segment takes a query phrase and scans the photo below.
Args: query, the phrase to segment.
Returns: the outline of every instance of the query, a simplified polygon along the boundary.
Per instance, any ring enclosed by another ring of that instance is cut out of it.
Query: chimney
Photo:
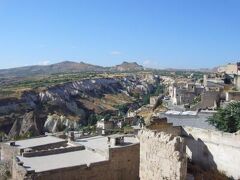
[[[15,141],[10,141],[10,146],[15,146]]]

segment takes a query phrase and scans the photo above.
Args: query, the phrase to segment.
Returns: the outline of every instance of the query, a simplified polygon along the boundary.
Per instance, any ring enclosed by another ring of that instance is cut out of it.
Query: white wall
[[[200,165],[205,168],[217,168],[220,172],[224,172],[226,175],[231,176],[236,179],[240,179],[240,134],[223,133],[218,131],[201,129],[188,127],[183,127],[183,132],[186,136],[185,138],[187,146],[187,154],[191,157],[192,161]]]

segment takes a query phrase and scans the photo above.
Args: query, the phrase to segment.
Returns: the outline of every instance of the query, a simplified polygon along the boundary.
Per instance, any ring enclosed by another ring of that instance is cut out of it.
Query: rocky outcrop
[[[0,130],[4,131],[11,136],[23,135],[30,132],[37,135],[43,133],[44,129],[51,132],[60,130],[63,127],[75,127],[80,124],[87,124],[88,116],[92,113],[98,113],[103,114],[106,112],[110,113],[117,110],[113,106],[126,102],[133,102],[129,94],[133,92],[137,92],[140,94],[145,94],[153,90],[154,84],[135,76],[125,76],[127,77],[113,78],[106,78],[86,79],[78,81],[70,82],[49,87],[43,90],[38,89],[24,92],[20,99],[12,98],[4,99],[0,100]],[[122,94],[121,98],[118,102],[118,98],[112,99],[111,98],[105,99],[103,98],[109,94],[115,95]],[[56,115],[53,117],[49,116],[49,114]],[[112,103],[108,101],[114,101]]]
[[[15,121],[9,133],[9,136],[14,137],[19,136],[23,136],[27,133],[28,133],[32,135],[36,135],[35,136],[40,134],[41,133],[42,125],[41,121],[37,113],[33,111],[29,112],[24,114],[22,119],[19,119]]]
[[[55,114],[53,115],[48,115],[47,119],[44,124],[44,130],[48,132],[55,132],[62,131],[67,128],[68,129],[77,129],[79,127],[79,123],[75,120],[75,121],[69,119],[62,115],[58,116],[60,115]]]
[[[123,71],[121,72],[128,71],[140,71],[144,70],[144,67],[140,65],[135,62],[123,62],[122,64],[118,65],[115,66],[110,69],[113,71]]]

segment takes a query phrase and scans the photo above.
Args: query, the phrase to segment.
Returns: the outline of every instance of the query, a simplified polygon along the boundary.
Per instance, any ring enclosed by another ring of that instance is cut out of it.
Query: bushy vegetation
[[[159,96],[159,95],[164,93],[165,91],[165,86],[163,84],[159,84],[159,86],[158,84],[154,92],[155,93],[150,94],[152,95]]]
[[[199,95],[195,97],[191,105],[194,105],[200,102],[201,100],[201,95]]]
[[[15,140],[19,140],[26,139],[30,138],[34,136],[34,133],[30,131],[28,132],[27,132],[23,135],[19,135],[12,138]]]
[[[120,114],[126,114],[129,108],[127,104],[120,104],[115,106],[118,110]]]
[[[9,172],[10,168],[10,164],[7,162],[1,161],[0,164],[0,178],[1,180],[5,180],[10,179],[10,170]]]
[[[150,94],[147,94],[143,96],[143,105],[146,105],[150,103]]]
[[[207,121],[218,129],[225,132],[229,132],[232,133],[237,131],[240,130],[240,102],[233,102],[229,104],[224,108],[220,108],[217,113],[216,113],[211,117]]]
[[[90,114],[88,118],[88,125],[90,125],[91,126],[96,124],[97,122],[98,121],[99,121],[104,118],[106,118],[104,116],[99,114],[100,115],[96,114]]]
[[[19,98],[21,94],[21,90],[22,91],[29,89],[32,89],[43,88],[63,83],[70,82],[87,78],[93,78],[102,77],[103,75],[104,74],[89,73],[85,72],[87,73],[71,73],[57,74],[53,74],[48,76],[38,77],[33,77],[17,80],[13,80],[7,83],[3,84],[1,84],[0,91],[0,98],[9,97],[15,97]]]

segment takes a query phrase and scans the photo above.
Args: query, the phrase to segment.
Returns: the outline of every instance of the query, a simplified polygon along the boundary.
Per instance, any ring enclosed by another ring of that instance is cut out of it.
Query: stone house
[[[96,127],[97,129],[102,131],[102,134],[105,134],[112,129],[113,129],[114,125],[114,122],[112,121],[106,121],[105,119],[101,119],[101,120],[97,122]]]
[[[12,179],[21,180],[28,180],[32,179],[37,180],[66,180],[71,179],[75,180],[82,179],[93,179],[100,180],[104,179],[108,180],[129,179],[137,180],[139,176],[139,141],[135,136],[131,135],[126,136],[124,135],[114,135],[109,137],[101,136],[96,136],[85,138],[81,138],[74,141],[66,141],[62,139],[50,136],[40,137],[2,144],[1,153],[3,156],[1,160],[11,162],[11,169]]]
[[[169,94],[173,103],[173,104],[177,105],[188,104],[192,104],[196,96],[200,95],[204,90],[203,87],[197,85],[193,83],[188,83],[183,86],[179,86],[178,84],[174,84],[169,87]]]

